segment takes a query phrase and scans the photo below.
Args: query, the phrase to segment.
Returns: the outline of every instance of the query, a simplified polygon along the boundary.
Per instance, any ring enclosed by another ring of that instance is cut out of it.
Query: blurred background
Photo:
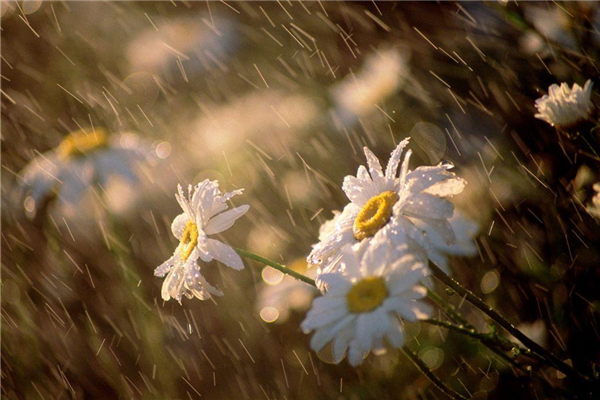
[[[469,186],[454,201],[458,212],[474,222],[457,233],[476,240],[473,256],[451,259],[452,274],[542,345],[587,374],[600,360],[600,332],[598,328],[600,237],[592,185],[600,180],[598,135],[569,139],[535,117],[534,101],[553,83],[599,83],[600,6],[592,2],[486,2],[283,2],[97,2],[1,1],[2,161],[2,397],[9,399],[107,398],[164,399],[321,399],[430,399],[443,397],[401,354],[391,351],[380,357],[370,356],[360,368],[329,364],[327,356],[314,354],[299,327],[315,291],[250,261],[241,273],[213,263],[203,269],[226,295],[213,301],[161,301],[161,281],[152,270],[170,256],[177,243],[169,226],[180,210],[174,196],[176,185],[218,178],[223,191],[246,188],[235,204],[251,204],[250,212],[223,235],[223,241],[300,269],[323,223],[347,203],[340,184],[363,163],[362,147],[368,145],[384,162],[398,141],[411,136],[412,166],[451,161]],[[407,323],[407,343],[451,388],[476,399],[559,398],[572,384],[555,370],[532,365],[550,382],[544,386],[476,342],[435,327]],[[106,131],[110,144],[96,157],[64,152],[67,134],[80,130]],[[488,330],[486,318],[440,286],[437,293],[460,308],[479,329]],[[530,359],[514,355],[519,362],[530,366]]]

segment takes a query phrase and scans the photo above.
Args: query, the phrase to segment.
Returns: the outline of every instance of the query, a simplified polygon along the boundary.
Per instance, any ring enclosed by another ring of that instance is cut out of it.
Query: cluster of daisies
[[[311,346],[314,351],[330,350],[336,363],[347,356],[351,365],[359,365],[369,352],[380,352],[388,348],[400,348],[405,344],[404,323],[428,318],[433,310],[425,301],[430,272],[428,267],[430,262],[447,271],[447,254],[472,255],[476,250],[471,237],[477,232],[472,223],[456,213],[449,199],[463,191],[467,182],[453,174],[451,162],[409,169],[411,151],[406,149],[410,139],[404,139],[392,152],[385,169],[372,151],[364,147],[367,165],[359,167],[356,176],[347,176],[341,186],[349,201],[341,212],[335,210],[333,219],[324,223],[319,232],[319,242],[315,244],[306,261],[313,268],[316,285],[322,295],[313,301],[301,328],[306,332],[312,332]],[[180,185],[176,197],[183,211],[172,223],[172,233],[179,242],[172,256],[155,270],[155,276],[166,277],[162,286],[162,300],[189,298],[205,299],[224,294],[204,278],[202,269],[206,263],[216,260],[236,270],[242,270],[244,265],[236,250],[213,237],[228,229],[249,210],[248,204],[230,208],[230,200],[244,190],[222,193],[217,181],[206,180],[184,192]],[[73,201],[92,181],[102,185],[114,174],[135,182],[134,163],[148,157],[144,145],[129,146],[123,137],[112,136],[100,129],[79,131],[67,136],[56,149],[34,159],[22,174],[28,197],[37,203],[52,193],[63,201]],[[560,129],[569,129],[593,117],[595,109],[591,100],[592,82],[588,81],[584,86],[552,85],[548,94],[536,101],[537,117]],[[600,208],[597,195],[594,199],[595,210]],[[289,294],[293,288],[288,286],[285,291]]]
[[[428,259],[443,266],[447,263],[441,246],[451,246],[456,239],[450,221],[454,208],[448,198],[461,192],[466,183],[450,171],[452,165],[448,163],[409,170],[410,150],[404,151],[409,142],[407,138],[397,146],[384,170],[376,156],[366,147],[367,167],[361,165],[356,176],[345,177],[343,188],[350,202],[343,210],[321,227],[320,242],[315,245],[307,260],[309,265],[317,268],[316,283],[323,294],[314,301],[302,325],[303,331],[314,332],[310,346],[317,352],[330,345],[336,362],[347,355],[351,365],[358,365],[369,352],[402,347],[405,341],[403,321],[414,321],[429,317],[432,308],[422,300],[427,293]],[[236,270],[243,269],[243,263],[234,249],[210,237],[231,227],[235,221],[248,211],[248,205],[228,209],[227,201],[242,190],[222,194],[216,181],[205,180],[193,188],[189,187],[187,197],[180,186],[176,197],[183,211],[172,223],[172,233],[180,241],[172,257],[155,270],[155,276],[166,276],[162,290],[163,300],[197,297],[202,300],[223,294],[203,278],[201,263],[215,259]]]

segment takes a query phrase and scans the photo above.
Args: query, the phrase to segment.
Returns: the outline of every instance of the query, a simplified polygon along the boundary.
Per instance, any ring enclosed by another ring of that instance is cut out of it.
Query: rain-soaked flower
[[[311,308],[301,326],[306,333],[314,331],[310,344],[312,349],[318,352],[331,343],[334,362],[341,361],[347,351],[350,364],[354,366],[360,365],[369,351],[380,352],[386,349],[386,345],[400,349],[405,343],[404,331],[399,317],[411,322],[428,317],[433,309],[421,300],[426,294],[426,289],[420,284],[427,275],[428,271],[424,264],[419,262],[411,255],[406,255],[398,259],[390,257],[391,253],[386,256],[370,257],[366,255],[362,258],[347,246],[342,251],[340,263],[344,272],[324,274],[320,277],[326,284],[327,290],[323,296],[314,300]]]
[[[356,177],[348,175],[344,180],[343,189],[350,201],[341,213],[328,223],[329,234],[321,238],[308,257],[308,264],[319,265],[319,274],[333,272],[337,267],[340,250],[347,245],[354,245],[357,251],[361,252],[369,248],[385,248],[397,251],[397,255],[407,252],[422,254],[434,249],[426,231],[434,231],[448,246],[455,242],[455,235],[448,219],[453,216],[454,205],[445,198],[458,194],[464,189],[466,182],[448,170],[454,167],[449,163],[441,163],[436,166],[419,167],[414,170],[408,168],[411,151],[407,151],[402,161],[402,153],[409,141],[405,138],[392,153],[385,172],[376,156],[365,146],[364,151],[367,159],[368,167],[360,166]]]
[[[583,88],[575,83],[571,89],[567,83],[561,83],[561,85],[553,84],[549,87],[548,94],[536,100],[535,105],[538,111],[535,117],[545,121],[558,128],[565,129],[570,128],[589,118],[593,112],[594,108],[591,98],[593,81],[589,80],[584,84]]]
[[[267,322],[276,322],[281,323],[286,321],[292,311],[306,311],[310,306],[311,301],[319,291],[314,287],[271,268],[265,268],[262,272],[262,276],[265,283],[260,289],[256,307],[262,319]],[[314,269],[307,269],[306,259],[302,258],[291,263],[286,267],[314,279]]]
[[[229,229],[237,219],[244,215],[249,209],[249,205],[244,205],[227,210],[228,206],[227,202],[234,196],[242,193],[243,189],[222,194],[216,181],[211,181],[207,179],[194,187],[188,186],[188,197],[185,196],[182,187],[178,184],[178,192],[175,196],[184,213],[177,216],[172,223],[172,233],[180,241],[172,257],[155,269],[154,274],[160,277],[167,275],[162,287],[162,298],[166,301],[173,297],[180,302],[183,294],[189,298],[197,297],[201,300],[209,299],[211,295],[222,296],[222,292],[208,283],[202,275],[198,260],[209,262],[214,259],[236,270],[241,270],[245,267],[240,257],[233,248],[219,241],[208,237]]]
[[[131,184],[138,182],[138,175],[135,168],[139,163],[152,160],[152,147],[133,134],[111,135],[102,128],[91,129],[81,130],[68,134],[57,147],[34,158],[21,172],[26,210],[33,213],[45,199],[56,195],[61,202],[73,205],[80,201],[85,191],[97,184],[105,188],[111,177],[119,177]]]

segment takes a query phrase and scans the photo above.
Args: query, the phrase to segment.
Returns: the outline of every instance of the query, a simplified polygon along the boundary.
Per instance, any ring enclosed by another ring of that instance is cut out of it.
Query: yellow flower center
[[[102,129],[97,129],[88,133],[81,130],[71,133],[65,137],[58,147],[59,156],[65,160],[74,157],[81,156],[97,149],[106,147],[108,144],[108,134]]]
[[[399,197],[397,193],[393,191],[387,191],[371,198],[363,207],[356,218],[353,227],[353,231],[355,239],[362,240],[368,237],[372,236],[388,222],[392,214],[394,204],[398,201]]]
[[[189,258],[192,252],[198,243],[198,229],[195,223],[191,221],[188,221],[185,228],[180,241],[181,245],[181,256],[184,262]]]
[[[346,295],[346,299],[349,311],[353,313],[362,313],[371,311],[381,305],[388,295],[386,284],[382,277],[368,277],[356,282]]]

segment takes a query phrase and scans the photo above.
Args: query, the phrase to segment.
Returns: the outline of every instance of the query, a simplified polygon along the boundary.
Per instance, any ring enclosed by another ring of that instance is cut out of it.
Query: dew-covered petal
[[[403,149],[407,146],[409,142],[409,138],[405,138],[407,139],[402,140],[392,152],[389,159],[386,169],[385,175],[387,179],[394,179],[397,177],[398,169],[400,162]]]
[[[184,231],[186,227],[187,223],[190,219],[188,215],[185,212],[180,214],[173,220],[171,227],[173,235],[179,240],[181,240]]]
[[[207,252],[211,257],[232,268],[236,270],[241,270],[245,267],[240,257],[233,248],[217,240],[211,239],[207,239]]]
[[[234,223],[238,219],[242,216],[249,210],[250,206],[248,205],[243,205],[227,211],[225,211],[211,218],[206,225],[204,229],[205,233],[209,235],[212,234],[217,234],[226,230],[230,228]]]
[[[452,203],[439,197],[424,193],[420,193],[411,196],[402,207],[402,214],[418,218],[423,217],[428,218],[441,219],[452,218],[454,207]]]

